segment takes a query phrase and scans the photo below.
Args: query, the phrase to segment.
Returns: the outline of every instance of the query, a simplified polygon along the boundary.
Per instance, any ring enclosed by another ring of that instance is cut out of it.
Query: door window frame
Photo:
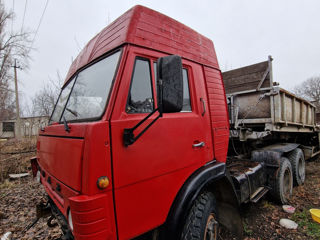
[[[191,110],[189,111],[182,111],[178,113],[190,113],[194,111],[194,108],[192,98],[192,94],[190,88],[190,78],[192,69],[189,65],[182,63],[182,68],[186,70],[187,72],[187,80],[188,84],[189,98]],[[152,62],[151,66],[152,70],[152,74],[154,83],[154,93],[156,97],[154,98],[154,102],[156,109],[158,106],[157,92],[156,83],[155,66],[157,62],[157,59],[153,57],[150,57]],[[170,114],[169,112],[168,114]]]
[[[123,70],[121,74],[120,84],[117,91],[117,97],[113,100],[115,100],[115,104],[119,104],[119,108],[113,108],[113,112],[114,116],[118,116],[119,119],[140,119],[150,113],[128,113],[126,110],[129,93],[131,86],[135,62],[135,58],[140,58],[149,60],[151,71],[152,88],[154,109],[158,108],[157,96],[155,83],[156,83],[154,68],[153,63],[157,61],[161,57],[168,55],[151,49],[147,49],[136,46],[129,46],[127,49],[127,53],[125,59],[124,65],[122,66]],[[183,68],[187,69],[188,73],[188,78],[190,101],[192,111],[187,112],[167,113],[163,115],[164,118],[169,117],[177,117],[182,114],[190,117],[195,114],[197,115],[201,114],[196,97],[197,95],[197,88],[193,82],[194,76],[193,63],[186,59],[182,59],[182,64]],[[154,119],[153,115],[150,119]]]
[[[141,112],[133,113],[127,112],[127,107],[129,102],[129,98],[132,86],[135,69],[137,60],[140,60],[147,61],[149,66],[149,70],[151,83],[151,87],[152,99],[153,110],[156,109],[155,98],[154,87],[152,75],[153,73],[150,58],[145,56],[136,55],[134,58],[134,62],[133,67],[131,73],[129,89],[127,96],[127,98],[125,108],[125,112],[128,114],[148,114],[151,112],[145,112],[147,113]]]

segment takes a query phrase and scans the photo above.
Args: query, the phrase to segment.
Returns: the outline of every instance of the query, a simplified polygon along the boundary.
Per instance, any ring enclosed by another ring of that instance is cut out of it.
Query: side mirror
[[[158,58],[157,65],[157,78],[158,102],[160,114],[165,113],[181,112],[183,105],[183,84],[182,65],[182,61],[180,56],[174,55],[169,56]]]

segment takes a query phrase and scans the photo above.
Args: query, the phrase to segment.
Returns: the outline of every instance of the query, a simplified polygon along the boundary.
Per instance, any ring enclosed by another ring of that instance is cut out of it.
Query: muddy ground
[[[29,161],[30,156],[35,155],[35,143],[33,139],[33,142],[19,143],[6,142],[0,144],[0,236],[9,231],[13,232],[12,239],[57,239],[61,233],[58,228],[48,228],[46,224],[46,219],[40,220],[34,227],[27,231],[25,229],[28,224],[30,224],[35,217],[35,205],[41,201],[45,201],[45,193],[41,185],[32,180],[31,176],[17,180],[8,180],[8,173],[30,172]],[[312,220],[308,210],[311,208],[320,208],[320,157],[307,162],[306,167],[306,181],[304,185],[299,187],[294,188],[293,197],[290,204],[296,208],[296,212],[293,214],[284,213],[281,206],[275,204],[266,197],[256,204],[247,204],[241,206],[244,225],[245,240],[280,239],[304,239],[312,240],[320,239],[320,224],[316,223]],[[279,225],[280,218],[288,218],[296,221],[299,225],[298,230],[287,230]]]
[[[295,187],[293,190],[293,196],[289,203],[296,208],[295,214],[290,214],[286,213],[282,210],[282,206],[275,204],[266,197],[256,204],[248,204],[242,206],[242,212],[244,225],[244,229],[246,236],[246,240],[279,239],[290,239],[294,240],[298,239],[313,240],[320,240],[320,224],[313,221],[308,210],[314,208],[320,208],[320,158],[316,158],[306,162],[306,181],[303,186]],[[297,230],[287,230],[280,226],[279,222],[281,218],[288,218],[295,221],[299,225]]]

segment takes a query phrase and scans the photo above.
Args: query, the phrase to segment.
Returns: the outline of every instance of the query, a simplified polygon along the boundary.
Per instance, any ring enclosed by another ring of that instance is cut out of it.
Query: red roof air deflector
[[[157,50],[169,54],[177,54],[184,58],[215,68],[219,68],[212,41],[181,23],[171,18],[160,13],[145,7],[137,5],[129,10],[105,28],[91,40],[89,42],[73,62],[66,77],[66,82],[78,70],[102,55],[123,44],[128,43]]]

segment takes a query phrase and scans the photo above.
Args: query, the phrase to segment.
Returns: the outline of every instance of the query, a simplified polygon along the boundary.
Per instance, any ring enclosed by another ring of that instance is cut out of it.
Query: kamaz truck
[[[107,239],[111,240],[138,239],[217,239],[221,227],[228,229],[241,240],[243,228],[239,211],[242,203],[257,201],[266,194],[279,203],[286,203],[290,197],[293,186],[303,184],[305,177],[305,160],[319,154],[319,138],[315,118],[315,106],[281,88],[273,81],[271,56],[266,62],[222,73],[220,69],[212,41],[176,20],[143,6],[134,6],[91,39],[71,65],[48,125],[40,131],[37,143],[37,156],[31,160],[34,176],[38,176],[48,195],[48,203],[36,207],[39,216],[50,215],[47,225],[52,226],[54,221],[58,221],[63,233],[62,239]]]

